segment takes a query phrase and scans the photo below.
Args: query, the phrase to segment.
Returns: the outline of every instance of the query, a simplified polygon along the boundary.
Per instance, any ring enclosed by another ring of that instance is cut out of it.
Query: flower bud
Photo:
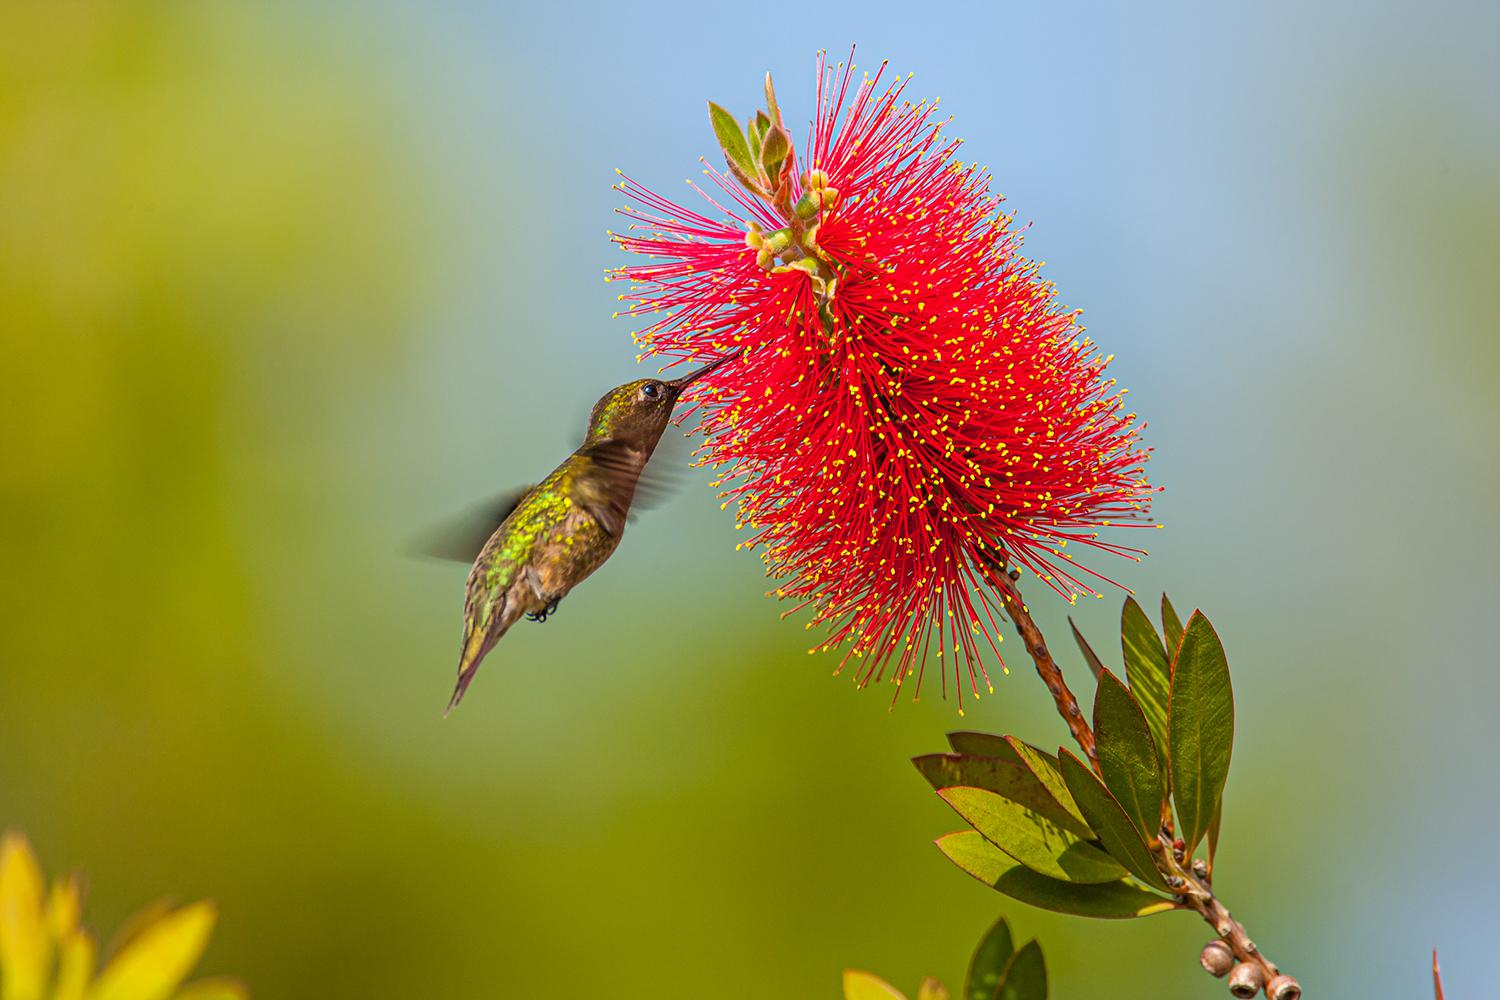
[[[1300,984],[1290,976],[1283,974],[1275,977],[1267,987],[1267,994],[1270,1000],[1300,1000],[1301,994]]]
[[[1232,951],[1227,944],[1219,940],[1214,940],[1205,945],[1200,955],[1200,963],[1205,970],[1215,977],[1221,978],[1228,974],[1234,964],[1234,957]]]
[[[780,255],[792,244],[792,236],[788,229],[783,228],[775,231],[767,236],[764,241],[764,248],[775,255]]]
[[[1255,997],[1264,984],[1264,975],[1259,965],[1248,962],[1242,962],[1235,966],[1229,976],[1229,988],[1232,996],[1245,1000]]]
[[[825,171],[818,169],[808,171],[804,178],[804,187],[810,190],[815,190],[824,188],[827,184],[829,179]]]
[[[749,225],[745,238],[746,246],[753,249],[760,249],[764,242],[764,235],[759,225],[752,221]]]

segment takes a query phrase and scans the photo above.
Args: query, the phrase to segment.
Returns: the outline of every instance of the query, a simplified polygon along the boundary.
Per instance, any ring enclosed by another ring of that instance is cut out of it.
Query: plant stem
[[[1280,974],[1276,965],[1260,953],[1245,928],[1213,893],[1206,868],[1200,873],[1193,870],[1188,859],[1178,856],[1174,849],[1169,810],[1164,810],[1164,826],[1159,837],[1153,838],[1150,847],[1157,867],[1177,891],[1179,905],[1198,913],[1230,948],[1237,961],[1255,964],[1261,969],[1265,983],[1269,984]],[[1005,608],[1040,676],[1052,695],[1057,710],[1095,771],[1099,771],[1095,737],[1075,697],[1065,682],[1060,668],[1049,651],[1043,634],[1030,614],[1017,586],[1019,571],[1001,566],[998,590]]]
[[[1074,738],[1097,773],[1099,768],[1094,736],[1076,698],[1066,684],[1060,668],[1050,653],[1042,633],[1032,617],[1016,586],[1020,574],[1013,570],[1004,573],[1005,580],[998,590],[1005,608],[1034,664],[1039,675],[1051,693],[1058,712],[1068,726]]]
[[[1206,873],[1192,871],[1171,845],[1170,832],[1164,829],[1162,837],[1155,839],[1149,847],[1159,870],[1168,878],[1169,884],[1181,886],[1178,896],[1180,904],[1198,913],[1230,948],[1238,962],[1248,962],[1259,966],[1267,985],[1279,975],[1278,967],[1260,952],[1243,925],[1231,915],[1228,909],[1214,894]]]

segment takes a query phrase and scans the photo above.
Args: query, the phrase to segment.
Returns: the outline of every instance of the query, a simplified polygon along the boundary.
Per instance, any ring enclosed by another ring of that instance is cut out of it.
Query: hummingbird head
[[[670,420],[674,406],[682,393],[697,380],[717,368],[728,359],[727,355],[680,378],[673,380],[654,378],[639,379],[620,386],[607,393],[595,404],[591,416],[587,438],[589,442],[611,439],[619,440],[648,452],[655,447]]]

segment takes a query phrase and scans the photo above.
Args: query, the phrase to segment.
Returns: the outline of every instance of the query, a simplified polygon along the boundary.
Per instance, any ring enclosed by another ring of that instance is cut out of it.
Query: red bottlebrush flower
[[[855,87],[850,69],[831,73],[819,58],[818,116],[801,157],[811,168],[798,175],[767,78],[768,107],[744,131],[721,109],[710,107],[730,172],[704,171],[719,189],[695,212],[625,179],[619,186],[642,206],[623,209],[632,225],[616,242],[647,259],[613,274],[632,283],[627,315],[652,317],[636,338],[648,356],[699,361],[731,350],[741,356],[706,379],[701,410],[707,460],[713,463],[778,588],[775,592],[832,629],[820,648],[848,647],[840,666],[859,657],[858,681],[921,679],[931,647],[951,658],[962,711],[963,679],[978,696],[984,645],[999,655],[996,588],[1010,586],[1005,568],[1029,570],[1070,601],[1106,578],[1074,561],[1069,548],[1136,556],[1140,551],[1099,539],[1100,526],[1143,521],[1151,493],[1136,423],[1097,350],[1020,249],[1021,238],[980,167],[955,161],[959,142],[945,138],[933,104],[904,101],[905,80],[880,88],[884,69]]]

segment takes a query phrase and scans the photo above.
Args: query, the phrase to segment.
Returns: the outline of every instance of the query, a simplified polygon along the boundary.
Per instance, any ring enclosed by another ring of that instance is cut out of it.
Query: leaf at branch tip
[[[1227,662],[1221,642],[1208,619],[1196,610],[1188,621],[1172,678],[1168,719],[1168,754],[1181,837],[1186,843],[1189,856],[1207,832],[1219,807],[1230,762],[1234,726],[1232,692]]]
[[[849,969],[843,972],[843,992],[845,1000],[906,1000],[904,994],[879,977],[862,971]]]
[[[934,977],[925,977],[919,985],[917,1000],[950,1000],[950,993],[943,984]]]
[[[1432,957],[1432,971],[1435,995],[1435,1000],[1444,1000],[1444,992],[1439,967],[1437,950],[1433,948]]]
[[[1011,736],[1006,736],[1006,740],[1025,766],[1033,773],[1057,803],[1075,819],[1084,829],[1088,828],[1082,813],[1078,808],[1061,775],[1056,757]]]
[[[939,790],[938,794],[964,819],[1002,851],[1039,874],[1068,882],[1091,884],[1116,881],[1126,874],[1126,869],[1107,854],[1038,813],[997,794],[983,789],[962,786]]]
[[[1012,937],[1006,919],[1001,916],[982,938],[971,957],[963,992],[963,1000],[992,1000],[1008,963],[1014,952]]]
[[[1163,592],[1161,606],[1161,611],[1163,627],[1163,635],[1169,663],[1175,659],[1181,640],[1183,632],[1183,625],[1167,595]]]
[[[1105,670],[1100,677],[1094,703],[1093,719],[1100,770],[1104,783],[1145,839],[1156,836],[1161,824],[1162,805],[1165,799],[1164,767],[1158,748],[1145,716],[1136,700],[1126,687],[1112,672]]]
[[[786,131],[779,126],[773,125],[765,135],[760,154],[759,161],[767,177],[778,178],[781,165],[790,148],[790,141]]]
[[[913,764],[935,790],[959,786],[977,787],[996,793],[1044,816],[1083,839],[1093,839],[1092,831],[1059,804],[1029,769],[1022,764],[995,757],[954,754],[931,754],[913,758]]]
[[[773,83],[772,74],[768,71],[765,76],[764,87],[769,116],[772,122],[779,125],[783,123],[781,112],[775,95]]]
[[[1093,676],[1097,680],[1104,669],[1103,663],[1083,636],[1069,615],[1068,621],[1074,638]]]
[[[1123,607],[1121,625],[1122,649],[1127,681],[1149,724],[1164,757],[1166,752],[1166,715],[1170,678],[1170,670],[1163,644],[1150,620],[1133,598],[1127,598]]]
[[[973,731],[948,732],[947,739],[953,751],[960,754],[997,757],[1014,764],[1024,766],[1023,762],[1003,736]]]
[[[1047,983],[1045,965],[1039,943],[1034,939],[1014,953],[1006,970],[1000,986],[993,996],[993,1000],[1047,1000]]]
[[[710,101],[708,107],[713,130],[729,164],[736,166],[751,176],[756,175],[757,169],[744,134],[735,118],[723,107]]]
[[[757,175],[747,173],[734,162],[728,162],[728,168],[731,174],[750,192],[764,197],[768,196],[768,192],[761,183]]]
[[[1125,881],[1088,885],[1071,884],[1036,874],[1015,861],[971,829],[940,837],[935,844],[955,865],[981,882],[1020,902],[1055,912],[1101,919],[1126,919],[1170,911],[1177,908],[1175,903]]]
[[[770,128],[772,123],[768,114],[763,110],[757,110],[752,127],[753,131],[761,137],[764,138]]]
[[[1062,774],[1091,827],[1097,832],[1100,841],[1110,856],[1143,882],[1164,892],[1170,892],[1170,888],[1156,866],[1141,833],[1122,807],[1095,774],[1066,749],[1060,749],[1059,757]]]
[[[751,160],[756,163],[760,162],[763,136],[755,127],[755,121],[753,117],[747,124],[746,133]]]

